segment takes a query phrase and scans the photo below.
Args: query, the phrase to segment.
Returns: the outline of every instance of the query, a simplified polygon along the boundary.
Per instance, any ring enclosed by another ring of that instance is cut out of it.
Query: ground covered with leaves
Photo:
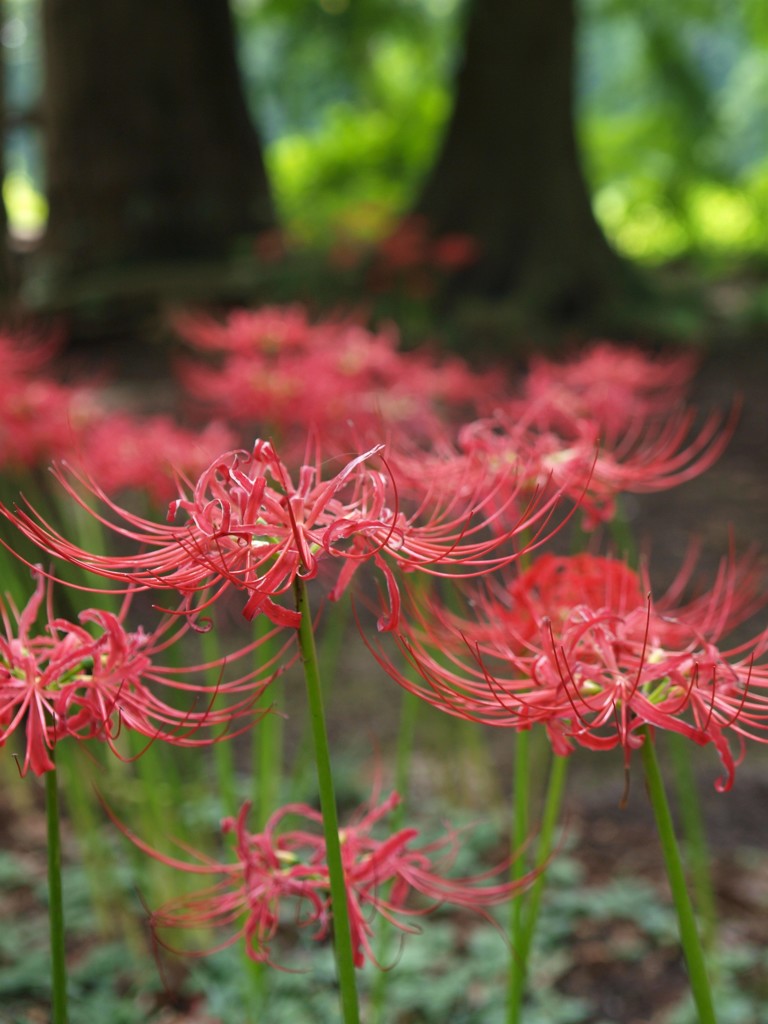
[[[533,1024],[692,1024],[697,1019],[687,996],[687,981],[658,843],[640,777],[633,779],[628,806],[622,810],[622,765],[613,758],[610,772],[593,760],[574,766],[561,847],[551,866],[532,968],[532,997],[524,1020]],[[69,835],[64,879],[74,1020],[82,1023],[232,1024],[241,1021],[249,984],[262,985],[257,973],[244,967],[242,954],[234,948],[203,960],[185,960],[151,949],[124,848],[114,852],[123,862],[118,873],[133,919],[123,916],[100,935],[89,875],[73,837]],[[742,771],[731,794],[717,794],[703,774],[700,780],[710,839],[718,918],[713,958],[717,1007],[721,1024],[761,1024],[768,1001],[768,873],[765,862],[768,826],[759,814],[768,797],[763,765]],[[442,1024],[446,1022],[502,1024],[509,955],[505,940],[483,920],[446,908],[420,922],[421,932],[393,950],[394,969],[387,982],[385,1021],[395,1024]],[[0,868],[0,1020],[5,1024],[43,1024],[48,1018],[48,965],[43,803],[35,797],[26,807],[11,806],[6,783]],[[287,943],[278,958],[290,971],[270,971],[268,1012],[261,1020],[299,1024],[338,1019],[331,947],[296,948]],[[453,823],[482,822],[462,856],[462,866],[480,865],[504,843],[503,822],[497,811],[489,822],[470,809],[443,802],[442,809]],[[361,989],[373,999],[379,972],[366,967]],[[440,798],[433,794],[432,807],[440,807]]]

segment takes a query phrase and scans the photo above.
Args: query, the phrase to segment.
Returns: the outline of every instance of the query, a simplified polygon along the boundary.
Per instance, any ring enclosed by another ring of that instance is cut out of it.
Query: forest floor
[[[620,809],[624,781],[620,757],[604,762],[588,757],[572,771],[566,814],[566,840],[561,869],[555,872],[543,921],[543,946],[532,977],[558,998],[531,1009],[530,1024],[675,1024],[694,1020],[678,1007],[688,988],[670,917],[669,900],[658,843],[639,774],[633,775],[628,808]],[[652,560],[662,577],[670,578],[693,537],[701,541],[703,565],[714,567],[734,536],[739,550],[753,543],[765,546],[768,517],[768,341],[763,345],[717,353],[705,359],[694,388],[694,401],[700,409],[728,409],[737,395],[744,407],[727,453],[705,475],[672,491],[635,499],[627,509],[638,537],[648,537]],[[768,756],[751,746],[730,793],[718,793],[713,785],[720,772],[716,757],[706,750],[695,762],[708,838],[718,917],[720,1024],[766,1024],[768,1013]],[[25,802],[11,796],[8,776],[0,792],[0,918],[0,1024],[43,1024],[49,1016],[39,977],[41,961],[20,965],[14,955],[16,922],[45,924],[45,834],[39,792]],[[203,996],[165,999],[154,978],[148,985],[155,995],[130,1017],[101,1017],[97,1006],[91,1019],[203,1024],[242,1019],[223,1015]],[[440,1024],[425,1010],[399,1010],[393,1002],[393,1016],[385,1024]],[[443,1021],[485,1023],[502,1019],[479,1008],[451,1011]],[[83,962],[104,942],[97,934],[84,938],[80,932],[72,951],[72,961]],[[285,1018],[277,1014],[261,1018],[264,1024],[275,1024]],[[450,798],[451,780],[443,778],[443,796]],[[68,838],[69,857],[76,861],[76,845]],[[504,740],[494,737],[494,748],[500,750]],[[508,765],[508,751],[498,758]]]

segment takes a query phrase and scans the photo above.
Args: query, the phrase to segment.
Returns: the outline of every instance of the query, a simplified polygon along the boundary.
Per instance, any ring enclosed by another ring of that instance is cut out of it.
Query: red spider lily
[[[0,511],[46,552],[106,578],[122,581],[131,587],[175,589],[187,597],[187,612],[199,612],[230,586],[248,593],[244,613],[247,619],[264,612],[276,625],[297,627],[299,614],[274,600],[290,589],[297,577],[314,578],[322,558],[341,558],[341,568],[330,596],[338,598],[361,563],[371,560],[384,575],[390,600],[390,614],[381,621],[382,628],[395,628],[400,596],[390,561],[404,571],[418,570],[435,575],[482,574],[520,557],[512,542],[546,523],[555,499],[537,507],[530,503],[511,526],[502,526],[502,517],[514,504],[516,493],[510,475],[499,474],[491,481],[478,473],[461,492],[449,497],[424,493],[410,515],[399,509],[399,496],[390,474],[369,465],[385,446],[378,445],[347,462],[336,475],[324,480],[319,454],[300,468],[296,484],[269,442],[258,440],[250,453],[239,450],[222,454],[200,477],[191,495],[170,503],[169,520],[184,511],[188,520],[182,525],[153,523],[115,504],[94,482],[72,471],[74,482],[60,470],[55,473],[71,497],[114,532],[143,546],[142,554],[95,555],[68,541],[33,508]],[[75,485],[80,484],[102,499],[118,521],[109,520],[86,504]]]
[[[427,449],[415,444],[401,433],[395,433],[396,442],[388,456],[388,464],[397,482],[399,494],[413,503],[429,503],[458,504],[471,500],[480,502],[490,528],[502,533],[515,520],[525,523],[526,532],[536,528],[537,524],[548,519],[563,494],[576,496],[578,482],[585,493],[588,477],[579,471],[578,481],[570,480],[566,486],[566,472],[561,473],[559,487],[553,487],[552,474],[547,477],[542,476],[540,463],[536,458],[526,461],[524,452],[511,458],[490,458],[480,445],[455,445],[448,430],[444,429],[435,432]]]
[[[168,635],[169,619],[151,634],[127,631],[122,621],[129,603],[125,602],[120,616],[97,608],[82,612],[76,624],[52,615],[50,586],[39,573],[35,591],[21,613],[9,598],[0,608],[5,635],[0,637],[0,747],[18,730],[25,728],[26,744],[21,771],[41,774],[54,768],[50,754],[56,743],[66,737],[104,741],[120,756],[115,744],[122,728],[128,728],[152,741],[159,739],[186,747],[207,744],[252,726],[255,701],[276,674],[273,661],[232,681],[212,686],[186,681],[196,672],[222,672],[225,665],[250,653],[262,640],[243,648],[234,655],[182,670],[155,664],[153,658],[177,640],[187,627]],[[193,701],[192,709],[179,709],[158,696],[157,690],[188,695]],[[47,612],[47,626],[36,631],[37,618],[45,601]],[[216,698],[224,694],[238,698],[226,706],[215,706]],[[217,728],[218,735],[212,739],[200,733],[203,728]],[[248,720],[243,728],[231,729],[238,719]]]
[[[434,293],[445,277],[475,263],[480,255],[480,247],[474,238],[465,233],[434,235],[424,217],[412,216],[400,222],[393,233],[378,245],[368,270],[367,286],[374,291],[386,291],[399,287],[412,296],[426,297]]]
[[[93,389],[85,385],[72,387],[41,377],[28,378],[11,376],[3,378],[3,400],[0,409],[0,456],[3,468],[34,468],[68,452],[87,427],[99,418],[101,410]]]
[[[0,405],[0,465],[13,470],[34,468],[63,453],[102,412],[93,387],[84,383],[74,386],[58,382],[44,373],[61,340],[54,335],[38,338],[28,334],[13,335],[0,331],[0,377],[3,383],[3,399]]]
[[[727,418],[712,413],[697,428],[695,410],[685,408],[683,397],[696,363],[689,355],[655,357],[602,342],[593,345],[571,361],[561,365],[542,358],[533,360],[523,384],[523,397],[503,404],[491,417],[468,424],[460,434],[460,446],[467,452],[483,453],[491,466],[504,462],[520,465],[537,486],[554,485],[578,501],[589,528],[613,516],[615,496],[623,492],[646,492],[670,488],[701,474],[720,456],[734,431],[737,408]]]
[[[523,381],[523,397],[515,411],[532,420],[539,431],[551,431],[568,436],[579,432],[575,425],[585,420],[616,437],[636,422],[657,416],[665,418],[670,408],[679,407],[696,368],[697,359],[690,353],[655,356],[635,348],[599,341],[591,344],[568,362],[554,362],[541,356],[533,357]]]
[[[332,925],[330,882],[320,813],[304,804],[288,804],[270,817],[262,833],[249,833],[246,824],[250,804],[245,803],[236,819],[224,819],[223,832],[234,834],[234,862],[216,862],[193,850],[197,863],[165,856],[124,830],[137,846],[164,864],[196,874],[222,876],[219,882],[197,893],[176,898],[151,914],[152,930],[209,927],[237,929],[218,946],[195,955],[205,955],[244,939],[248,956],[255,961],[271,963],[271,948],[289,903],[294,908],[290,918],[298,928],[314,927],[313,939],[326,940]],[[368,805],[340,834],[355,965],[361,968],[366,960],[377,963],[371,944],[373,915],[378,914],[407,934],[418,931],[408,919],[426,914],[446,901],[487,915],[487,908],[507,901],[531,883],[531,877],[485,885],[491,879],[508,871],[508,862],[473,877],[453,879],[444,876],[434,857],[450,861],[458,839],[454,832],[435,842],[417,845],[419,830],[406,827],[382,839],[374,835],[374,830],[400,801],[394,792],[378,806]],[[303,819],[300,828],[287,829],[284,823],[289,818]],[[417,901],[417,894],[429,902]]]
[[[461,447],[468,452],[483,453],[491,466],[501,463],[520,465],[536,484],[554,486],[573,498],[584,512],[588,528],[613,516],[615,497],[623,492],[638,493],[665,490],[691,480],[712,466],[730,441],[739,413],[735,406],[727,419],[716,413],[710,414],[694,432],[695,414],[693,410],[673,410],[667,415],[639,415],[617,432],[608,429],[599,422],[584,418],[574,421],[570,432],[542,431],[535,427],[533,410],[528,418],[512,410],[466,425],[460,436]]]
[[[86,475],[98,481],[102,490],[110,495],[129,489],[142,489],[158,504],[168,503],[177,492],[177,476],[196,478],[209,464],[212,458],[234,444],[233,432],[221,422],[210,422],[201,432],[185,429],[168,416],[136,417],[125,412],[106,416],[91,425],[78,444],[73,460]]]
[[[539,547],[563,523],[549,527],[560,494],[540,501],[538,494],[522,489],[518,472],[507,466],[498,467],[492,475],[480,460],[467,457],[446,445],[429,452],[406,453],[396,449],[388,466],[392,482],[397,481],[397,500],[401,494],[416,510],[408,515],[384,508],[366,530],[352,533],[342,524],[332,529],[334,541],[350,535],[353,540],[331,596],[335,600],[348,584],[360,563],[371,557],[386,576],[390,605],[389,614],[379,619],[379,629],[391,630],[397,627],[400,600],[396,582],[383,557],[391,558],[405,572],[417,571],[437,577],[482,576],[512,562]]]
[[[382,665],[399,684],[452,715],[499,726],[526,728],[543,723],[558,754],[566,754],[577,744],[597,751],[622,746],[628,755],[643,742],[641,732],[646,725],[677,732],[699,744],[714,744],[727,772],[718,789],[732,786],[736,762],[727,740],[728,733],[768,743],[768,667],[760,661],[768,650],[768,629],[745,645],[723,650],[716,645],[722,634],[749,615],[760,602],[754,588],[757,578],[745,564],[731,561],[722,569],[710,593],[674,608],[677,585],[656,603],[643,596],[646,581],[617,560],[581,555],[568,558],[543,557],[506,589],[494,587],[472,597],[472,617],[447,613],[435,600],[405,618],[398,641],[415,673],[401,670],[379,650],[374,652]]]
[[[4,382],[12,375],[37,373],[48,365],[61,346],[61,337],[55,333],[48,332],[45,336],[28,332],[12,334],[5,330],[0,330],[0,372]]]
[[[182,313],[173,317],[173,325],[178,333],[193,347],[203,350],[228,353],[261,351],[271,353],[290,351],[295,349],[304,350],[307,344],[307,336],[312,329],[306,310],[298,304],[287,306],[265,306],[257,310],[237,309],[230,311],[223,321],[199,314]]]
[[[507,644],[517,653],[523,652],[531,639],[540,633],[542,622],[549,621],[555,630],[563,626],[577,606],[627,615],[640,609],[646,614],[651,584],[647,567],[634,571],[621,559],[582,553],[569,556],[542,555],[527,569],[514,578],[497,578],[471,596],[473,619],[448,614],[437,605],[431,610],[435,621],[482,644],[487,636],[497,646],[502,627],[506,628]],[[693,627],[702,640],[715,642],[745,621],[768,602],[761,588],[761,568],[752,551],[740,559],[732,552],[719,565],[714,582],[708,591],[699,593],[683,603],[682,594],[690,587],[695,567],[697,550],[693,545],[681,568],[665,593],[653,602],[659,629],[663,629],[665,643],[687,643]]]
[[[185,362],[178,367],[182,383],[191,395],[224,417],[279,432],[284,441],[311,428],[327,439],[343,434],[350,419],[358,429],[403,425],[420,436],[428,436],[438,423],[437,407],[444,413],[474,411],[477,404],[502,395],[505,382],[502,373],[475,373],[459,357],[437,357],[426,351],[402,352],[393,328],[373,332],[351,320],[329,320],[311,325],[300,307],[235,310],[221,323],[202,316],[187,315],[176,319],[177,330],[198,349],[222,351],[222,366]]]
[[[109,528],[147,549],[143,554],[120,556],[100,556],[73,545],[33,510],[4,513],[44,550],[104,577],[124,581],[131,587],[176,589],[187,597],[202,592],[205,606],[228,587],[234,586],[250,593],[244,612],[249,619],[262,610],[278,625],[297,626],[298,614],[277,604],[272,598],[288,590],[300,569],[308,578],[316,574],[318,551],[322,549],[322,526],[333,516],[342,518],[360,502],[359,494],[354,494],[350,506],[343,505],[335,495],[350,480],[355,491],[378,479],[375,473],[355,482],[355,472],[371,453],[351,461],[332,481],[321,482],[319,466],[304,466],[297,489],[268,441],[257,441],[251,453],[238,450],[222,454],[201,474],[190,498],[180,498],[170,504],[167,524],[156,524],[117,505],[92,480],[72,471],[73,480],[100,497],[119,521],[110,522],[84,502],[71,479],[58,469],[55,473],[69,495]],[[187,514],[187,522],[176,526],[172,521],[181,509]]]

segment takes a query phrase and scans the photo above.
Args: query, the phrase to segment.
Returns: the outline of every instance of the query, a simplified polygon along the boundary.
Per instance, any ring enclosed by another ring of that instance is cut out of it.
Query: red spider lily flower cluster
[[[654,356],[633,348],[599,340],[581,351],[578,356],[564,362],[558,362],[539,356],[532,357],[522,384],[522,397],[519,411],[534,422],[538,429],[559,431],[567,435],[573,433],[575,422],[589,420],[615,437],[639,419],[666,415],[670,407],[678,407],[685,396],[696,368],[696,358],[690,353]]]
[[[106,414],[107,399],[93,383],[64,384],[47,370],[58,346],[55,338],[39,341],[19,339],[0,333],[0,370],[3,382],[3,398],[0,404],[0,461],[4,469],[16,470],[42,467],[55,458],[69,458],[97,480],[108,494],[135,487],[147,491],[154,500],[168,502],[176,490],[174,473],[196,477],[215,454],[235,444],[234,435],[223,423],[211,423],[197,432],[185,429],[168,416],[139,417],[128,413]]]
[[[480,248],[476,240],[466,233],[455,232],[438,236],[433,233],[426,218],[418,216],[411,216],[399,222],[395,231],[379,243],[370,262],[367,275],[367,287],[374,292],[401,290],[406,294],[418,298],[427,298],[435,293],[447,277],[476,263],[480,254]]]
[[[543,556],[506,588],[496,584],[471,597],[472,615],[449,613],[434,600],[404,619],[398,642],[415,672],[405,672],[379,651],[376,655],[389,674],[402,686],[450,714],[487,724],[526,729],[542,722],[557,753],[568,754],[576,744],[597,751],[623,746],[627,756],[643,742],[642,730],[647,726],[676,732],[701,745],[714,744],[727,772],[717,788],[731,788],[736,764],[727,734],[768,742],[768,629],[748,643],[730,648],[718,647],[719,639],[763,603],[757,592],[757,574],[745,562],[727,561],[711,591],[683,605],[673,605],[678,584],[655,604],[649,596],[647,580],[618,560],[585,554],[571,557]]]
[[[177,316],[174,326],[189,344],[206,353],[219,353],[221,366],[184,361],[178,369],[183,387],[196,399],[220,415],[257,428],[261,432],[277,432],[284,442],[298,434],[303,438],[308,430],[315,430],[326,439],[346,432],[346,423],[353,422],[358,432],[386,423],[390,430],[399,425],[422,436],[429,436],[440,422],[439,416],[473,409],[475,403],[502,396],[506,378],[500,372],[475,373],[458,357],[435,358],[426,352],[402,352],[393,328],[372,332],[351,320],[327,320],[313,325],[301,307],[269,307],[256,311],[234,310],[222,323],[201,315]]]
[[[694,410],[674,410],[662,417],[638,418],[618,434],[609,433],[597,420],[581,419],[573,422],[571,432],[537,429],[533,423],[517,413],[499,410],[491,417],[468,424],[460,433],[460,446],[469,453],[482,453],[492,469],[501,464],[519,465],[536,487],[553,486],[571,498],[582,510],[587,528],[611,519],[615,513],[615,498],[622,493],[640,493],[666,490],[697,477],[713,465],[724,451],[732,435],[738,411],[735,407],[729,418],[713,413],[696,429]]]
[[[53,332],[45,335],[29,334],[12,334],[5,330],[0,330],[0,372],[4,378],[14,375],[39,373],[48,367],[60,348],[61,339]]]
[[[93,386],[84,384],[76,385],[63,384],[45,371],[59,344],[54,337],[42,340],[13,338],[0,332],[0,371],[3,383],[3,395],[0,404],[0,468],[13,470],[35,468],[68,451],[75,439],[103,413]]]
[[[123,412],[106,416],[92,424],[77,445],[72,461],[89,477],[98,481],[100,489],[112,496],[127,490],[141,489],[156,504],[167,504],[177,492],[177,478],[196,478],[217,454],[235,445],[234,432],[223,423],[215,421],[196,431],[183,427],[168,415],[140,417]]]
[[[394,270],[404,270],[427,267],[439,268],[449,270],[464,267],[476,261],[478,254],[477,242],[467,234],[455,233],[435,236],[430,231],[428,220],[422,217],[412,216],[400,221],[395,231],[378,244],[377,253],[381,263]]]
[[[338,472],[325,479],[319,452],[292,475],[269,441],[257,440],[250,452],[238,450],[222,454],[201,475],[190,496],[178,498],[170,504],[169,523],[157,524],[116,505],[96,484],[80,474],[57,471],[58,478],[71,497],[118,534],[142,546],[141,554],[97,555],[70,542],[33,509],[0,510],[45,552],[103,577],[146,589],[175,589],[187,598],[189,613],[201,610],[231,586],[248,594],[243,614],[249,619],[263,612],[274,624],[296,628],[299,614],[278,602],[298,577],[314,578],[322,559],[337,559],[342,563],[330,597],[339,598],[361,563],[372,560],[385,579],[391,607],[380,628],[393,629],[398,621],[399,589],[392,566],[406,572],[418,570],[434,575],[482,574],[520,557],[513,541],[546,523],[553,501],[540,506],[528,505],[511,525],[501,526],[501,515],[515,505],[516,483],[513,474],[498,475],[491,482],[477,473],[447,501],[443,494],[420,493],[413,512],[404,512],[391,473],[371,465],[385,447],[380,444],[346,462]],[[106,519],[88,505],[79,492],[83,486],[103,500],[116,521]],[[173,520],[182,513],[186,520],[178,526]]]
[[[249,729],[254,719],[254,702],[276,674],[270,663],[235,680],[211,686],[187,681],[195,672],[223,672],[224,666],[252,652],[254,643],[231,656],[183,670],[156,664],[154,658],[178,639],[184,627],[169,636],[169,620],[150,633],[126,630],[123,620],[128,601],[119,615],[99,609],[85,610],[76,623],[52,616],[51,588],[41,574],[28,604],[19,612],[9,598],[0,608],[5,635],[0,637],[0,748],[22,727],[27,737],[21,770],[39,775],[55,768],[50,753],[64,737],[105,741],[119,757],[116,740],[124,727],[146,737],[150,742],[158,739],[184,746],[199,746],[238,732],[231,725],[241,718]],[[181,709],[158,696],[158,690],[191,698],[192,708]],[[47,608],[47,623],[42,629],[36,626],[42,606]],[[215,702],[223,694],[236,697],[224,707]],[[201,734],[203,727],[217,729],[214,739]]]
[[[697,425],[696,411],[686,407],[683,400],[690,362],[686,357],[653,360],[637,352],[626,352],[604,343],[587,352],[582,363],[566,364],[565,369],[543,360],[533,363],[538,381],[523,386],[524,397],[505,402],[489,415],[469,421],[459,429],[455,444],[447,427],[432,432],[427,445],[396,432],[397,444],[390,458],[401,486],[451,494],[483,475],[488,483],[502,474],[515,477],[518,503],[534,496],[537,501],[555,493],[579,508],[589,529],[614,517],[616,499],[621,493],[659,491],[684,483],[708,469],[723,452],[735,427],[737,408],[727,418],[715,412]],[[580,373],[594,365],[595,372],[604,365],[615,370],[608,378],[617,380],[615,392],[605,392]],[[630,379],[632,372],[639,376],[634,391]]]
[[[246,825],[250,804],[244,804],[237,817],[223,820],[223,831],[234,835],[234,862],[216,862],[196,853],[197,863],[165,856],[127,832],[133,842],[157,860],[186,872],[222,877],[214,885],[170,902],[150,914],[154,932],[183,928],[237,928],[216,949],[224,948],[244,939],[247,955],[255,961],[271,963],[271,945],[291,905],[290,920],[299,928],[315,928],[313,938],[320,941],[328,938],[333,918],[321,814],[305,804],[286,805],[270,817],[262,833],[250,833]],[[414,828],[403,828],[381,839],[374,835],[375,828],[400,803],[396,792],[379,804],[366,807],[340,832],[342,860],[346,883],[355,966],[377,961],[371,945],[374,915],[379,915],[407,934],[419,930],[408,920],[425,914],[446,902],[482,913],[489,907],[506,902],[530,883],[531,877],[487,884],[510,869],[508,862],[476,876],[454,879],[444,876],[456,846],[456,833],[450,833],[435,842],[418,844],[419,832]],[[299,828],[285,828],[287,818],[301,820]]]

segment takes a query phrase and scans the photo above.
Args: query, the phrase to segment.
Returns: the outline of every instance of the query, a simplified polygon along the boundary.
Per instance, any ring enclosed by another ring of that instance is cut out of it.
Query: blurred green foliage
[[[728,258],[760,254],[768,232],[768,152],[764,134],[765,98],[768,93],[768,10],[760,0],[685,0],[672,6],[662,0],[581,0],[578,39],[578,124],[597,215],[615,246],[632,258],[653,263],[691,254]],[[464,7],[455,0],[372,0],[365,4],[348,0],[240,0],[241,32],[257,117],[268,130],[268,160],[280,209],[289,228],[299,238],[321,243],[344,233],[367,239],[386,229],[410,205],[434,155],[451,106],[452,72],[459,54]]]
[[[233,8],[239,19],[242,65],[254,113],[267,143],[266,157],[278,207],[290,232],[303,241],[323,244],[344,235],[367,240],[382,234],[410,202],[433,157],[439,133],[450,111],[450,81],[460,35],[458,0],[248,0],[237,0]]]
[[[653,263],[692,255],[728,259],[764,255],[768,230],[768,150],[765,127],[768,86],[768,6],[764,0],[679,0],[579,0],[578,57],[578,128],[597,215],[612,243],[630,258]],[[434,156],[450,110],[453,75],[460,51],[467,0],[233,0],[247,94],[262,134],[277,204],[289,233],[301,241],[325,246],[342,237],[369,240],[383,234],[412,202]],[[38,100],[39,76],[34,19],[37,0],[8,0],[2,37],[10,106],[16,111]],[[8,140],[5,197],[12,225],[28,233],[45,217],[45,205],[36,199],[31,183],[41,187],[35,144],[13,132]]]
[[[693,254],[716,256],[755,255],[763,251],[768,229],[768,148],[764,129],[768,91],[768,7],[755,0],[736,5],[725,0],[684,0],[672,6],[657,0],[583,0],[579,58],[581,74],[580,131],[597,214],[610,238],[627,255],[652,262]]]

